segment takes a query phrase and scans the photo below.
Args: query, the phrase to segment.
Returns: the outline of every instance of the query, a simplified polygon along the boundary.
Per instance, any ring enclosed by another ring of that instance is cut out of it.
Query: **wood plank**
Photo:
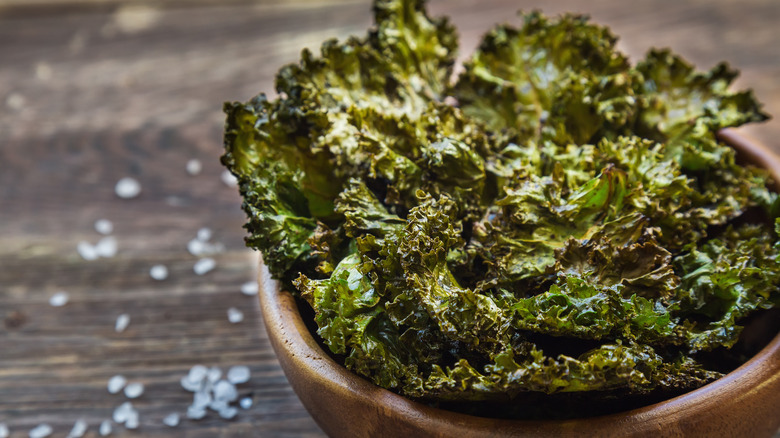
[[[105,391],[106,380],[116,372],[147,385],[146,393],[136,403],[142,414],[139,432],[116,431],[115,436],[323,436],[288,385],[271,350],[254,299],[239,294],[240,284],[253,279],[257,256],[243,247],[243,215],[236,189],[221,182],[222,101],[247,99],[260,91],[273,92],[273,75],[283,63],[295,62],[302,47],[316,48],[323,39],[363,33],[370,22],[369,1],[222,2],[38,1],[0,0],[0,271],[0,418],[20,437],[39,422],[47,421],[63,437],[77,418],[87,419],[93,437],[97,426],[124,398]],[[776,0],[716,1],[651,0],[627,4],[616,0],[546,2],[541,0],[432,0],[432,14],[449,13],[461,32],[462,58],[473,50],[482,34],[495,23],[514,20],[514,10],[539,8],[551,14],[567,11],[586,12],[621,36],[621,47],[636,60],[651,46],[670,46],[703,69],[725,59],[744,72],[736,87],[752,87],[771,113],[780,114],[780,27],[780,9]],[[160,423],[165,414],[184,411],[191,396],[177,385],[180,377],[196,363],[226,367],[236,364],[249,364],[254,376],[240,391],[253,396],[256,405],[231,422],[212,414],[201,422],[185,421],[174,431]],[[209,226],[226,250],[215,256],[218,268],[202,277],[191,272],[197,258],[186,252],[186,244],[202,226]],[[96,242],[101,236],[92,229],[95,219],[112,219],[119,248],[117,257],[86,262],[75,251],[79,241]],[[137,199],[123,200],[115,197],[112,186],[122,176],[134,176],[144,189]],[[774,121],[745,130],[779,152],[780,125]],[[48,306],[48,298],[59,289],[69,291],[71,302],[61,309]],[[161,283],[150,278],[147,271],[155,263],[167,264],[171,276]],[[131,315],[131,325],[123,334],[113,331],[114,320],[123,311]],[[201,175],[188,176],[184,164],[194,157],[204,163]],[[245,321],[230,325],[226,315],[228,307],[243,309]]]

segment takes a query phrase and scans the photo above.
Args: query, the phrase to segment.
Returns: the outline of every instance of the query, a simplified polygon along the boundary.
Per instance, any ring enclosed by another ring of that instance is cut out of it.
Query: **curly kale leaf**
[[[250,234],[246,239],[247,245],[263,251],[263,260],[275,277],[280,278],[289,273],[293,267],[299,264],[305,264],[310,257],[308,240],[312,235],[316,226],[315,220],[310,217],[307,200],[300,189],[300,173],[291,171],[279,162],[261,163],[254,171],[251,179],[241,182],[241,190],[244,197],[243,207],[250,219],[245,226]]]
[[[693,350],[708,350],[718,346],[732,346],[737,340],[742,328],[737,322],[757,309],[771,308],[780,298],[780,264],[775,237],[768,233],[767,227],[747,225],[739,228],[729,228],[720,237],[710,240],[700,247],[676,258],[675,263],[680,271],[684,273],[681,285],[674,297],[674,313],[688,320],[689,342]]]
[[[374,6],[376,26],[365,39],[351,38],[341,45],[335,40],[326,41],[321,48],[321,57],[316,58],[307,50],[303,50],[300,65],[287,65],[279,73],[276,80],[277,92],[286,94],[294,105],[305,111],[318,111],[337,110],[342,107],[370,107],[393,115],[411,114],[415,119],[430,101],[439,99],[446,88],[454,63],[457,40],[454,29],[445,18],[430,19],[424,9],[424,1],[380,0]]]
[[[764,121],[769,117],[764,113],[750,91],[733,93],[727,88],[739,73],[724,63],[719,64],[710,71],[704,73],[696,72],[692,66],[668,50],[651,50],[643,61],[637,63],[636,70],[644,79],[635,83],[635,91],[639,99],[640,112],[637,121],[637,131],[654,140],[669,142],[668,152],[684,169],[697,170],[703,169],[720,161],[720,155],[725,149],[716,145],[693,150],[685,146],[686,140],[729,127],[735,127],[746,123]]]
[[[454,94],[466,114],[483,122],[490,130],[499,131],[508,129],[517,133],[521,139],[553,139],[561,143],[571,142],[582,145],[601,129],[610,126],[621,126],[630,118],[633,111],[632,73],[628,69],[627,59],[614,49],[616,39],[607,28],[589,24],[586,16],[566,15],[555,21],[549,20],[537,11],[523,16],[523,27],[500,26],[487,34],[473,57],[465,63],[465,69],[454,88]]]
[[[521,181],[516,188],[505,187],[506,195],[494,203],[502,209],[485,218],[483,225],[487,231],[483,257],[491,262],[491,267],[497,277],[510,281],[514,281],[545,274],[554,263],[554,251],[562,247],[569,237],[587,238],[595,233],[600,225],[614,219],[622,209],[627,190],[625,173],[614,167],[607,167],[572,193],[567,193],[564,170],[557,162],[551,175],[542,177],[532,175]]]

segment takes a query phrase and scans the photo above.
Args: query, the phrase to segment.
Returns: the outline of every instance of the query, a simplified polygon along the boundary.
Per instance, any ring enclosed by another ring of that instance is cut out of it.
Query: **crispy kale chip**
[[[616,48],[616,36],[576,14],[550,19],[537,12],[522,14],[519,26],[499,26],[489,32],[457,78],[452,77],[457,45],[456,32],[446,19],[428,17],[422,0],[375,0],[375,25],[365,37],[325,41],[318,56],[304,49],[300,63],[283,67],[276,78],[276,99],[262,94],[246,103],[227,103],[223,162],[238,179],[247,217],[248,245],[262,251],[267,267],[313,309],[320,339],[346,366],[379,385],[408,396],[431,401],[510,400],[523,394],[588,394],[593,400],[632,394],[673,394],[702,385],[720,376],[703,357],[735,345],[748,318],[780,304],[780,242],[770,224],[779,201],[767,188],[768,173],[737,163],[735,151],[718,140],[717,130],[767,119],[750,92],[732,92],[727,88],[737,74],[723,63],[703,74],[667,50],[653,50],[633,68]]]

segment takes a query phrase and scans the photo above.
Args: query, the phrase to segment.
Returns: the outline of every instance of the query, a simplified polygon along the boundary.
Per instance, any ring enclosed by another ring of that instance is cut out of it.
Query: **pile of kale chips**
[[[776,194],[768,191],[765,171],[735,163],[735,151],[717,140],[717,130],[767,119],[750,92],[733,93],[727,89],[737,73],[723,63],[703,74],[668,50],[653,50],[632,68],[610,31],[574,14],[550,20],[539,13],[522,14],[519,27],[499,26],[489,32],[457,77],[452,78],[457,46],[456,32],[447,19],[427,17],[423,0],[377,0],[374,5],[376,24],[365,37],[323,43],[319,57],[304,49],[300,63],[283,67],[276,78],[276,100],[261,94],[247,103],[226,103],[225,164],[238,179],[248,219],[248,245],[260,250],[271,273],[311,305],[321,340],[349,369],[392,391],[421,400],[492,402],[573,393],[592,400],[692,390],[721,376],[716,355],[737,342],[745,317],[780,304],[780,251],[772,222]]]

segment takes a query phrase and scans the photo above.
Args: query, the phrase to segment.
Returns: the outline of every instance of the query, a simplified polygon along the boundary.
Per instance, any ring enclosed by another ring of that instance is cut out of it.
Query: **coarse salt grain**
[[[87,422],[82,419],[78,419],[75,423],[68,435],[68,438],[80,438],[84,436],[87,430]]]
[[[253,405],[253,399],[250,397],[245,397],[240,400],[239,404],[241,408],[246,410],[252,407]]]
[[[125,386],[127,382],[125,377],[121,375],[115,375],[108,380],[107,388],[109,393],[114,394],[119,393]]]
[[[237,389],[233,384],[226,380],[219,380],[214,386],[214,399],[218,401],[222,401],[229,402],[235,401],[238,397]]]
[[[69,296],[67,292],[63,291],[59,291],[51,296],[49,299],[49,304],[54,307],[61,307],[67,304],[69,300]]]
[[[203,242],[196,238],[194,238],[188,242],[187,249],[189,253],[195,256],[199,256],[203,254],[207,245]]]
[[[191,159],[187,162],[186,166],[186,170],[188,174],[194,176],[200,174],[202,170],[202,166],[201,162],[197,159]]]
[[[44,423],[37,426],[29,431],[29,438],[44,438],[49,436],[54,431],[50,425]]]
[[[199,260],[195,263],[193,267],[193,271],[198,275],[203,275],[214,269],[216,266],[216,261],[211,258],[204,258]]]
[[[100,424],[99,428],[99,432],[100,436],[107,436],[111,434],[113,429],[112,426],[111,422],[109,420],[105,420]]]
[[[226,376],[229,382],[235,384],[240,384],[249,381],[250,377],[250,369],[246,366],[240,365],[238,366],[234,366],[229,369]]]
[[[130,321],[130,316],[127,314],[121,314],[117,317],[115,325],[115,331],[118,333],[124,332],[129,325]]]
[[[202,227],[204,228],[200,228],[197,232],[197,239],[202,242],[206,242],[210,239],[212,235],[212,230],[207,227]]]
[[[171,413],[163,418],[162,423],[170,427],[175,427],[179,425],[180,421],[180,415],[177,413]]]
[[[124,389],[124,393],[126,397],[131,398],[138,398],[143,394],[144,390],[144,385],[141,383],[135,382],[127,385]]]
[[[199,382],[203,380],[207,376],[208,372],[208,368],[203,365],[198,364],[191,367],[187,377],[194,382]]]
[[[238,309],[234,307],[232,307],[228,309],[227,313],[229,322],[234,324],[242,322],[244,319],[244,314]]]
[[[221,179],[226,186],[234,187],[236,186],[238,182],[236,178],[229,170],[224,170],[221,175]]]
[[[130,177],[124,177],[117,182],[115,186],[115,192],[117,196],[124,199],[128,199],[133,198],[139,195],[141,191],[141,186],[139,182],[135,179]]]
[[[9,429],[5,423],[0,423],[0,438],[8,438],[10,434],[10,430]]]
[[[168,270],[166,266],[161,264],[158,264],[151,267],[149,273],[152,279],[160,281],[167,279],[168,275]]]
[[[97,232],[104,235],[110,235],[113,231],[113,224],[110,220],[104,219],[100,219],[95,222],[94,227]]]
[[[85,260],[89,261],[96,260],[99,256],[94,246],[86,241],[80,241],[77,245],[77,251],[80,256]]]
[[[255,281],[250,281],[241,285],[240,289],[242,294],[249,296],[257,295],[259,291],[259,287],[257,282]]]
[[[96,254],[101,257],[110,258],[116,255],[118,246],[116,238],[112,236],[106,236],[98,241],[98,243],[94,247]]]

